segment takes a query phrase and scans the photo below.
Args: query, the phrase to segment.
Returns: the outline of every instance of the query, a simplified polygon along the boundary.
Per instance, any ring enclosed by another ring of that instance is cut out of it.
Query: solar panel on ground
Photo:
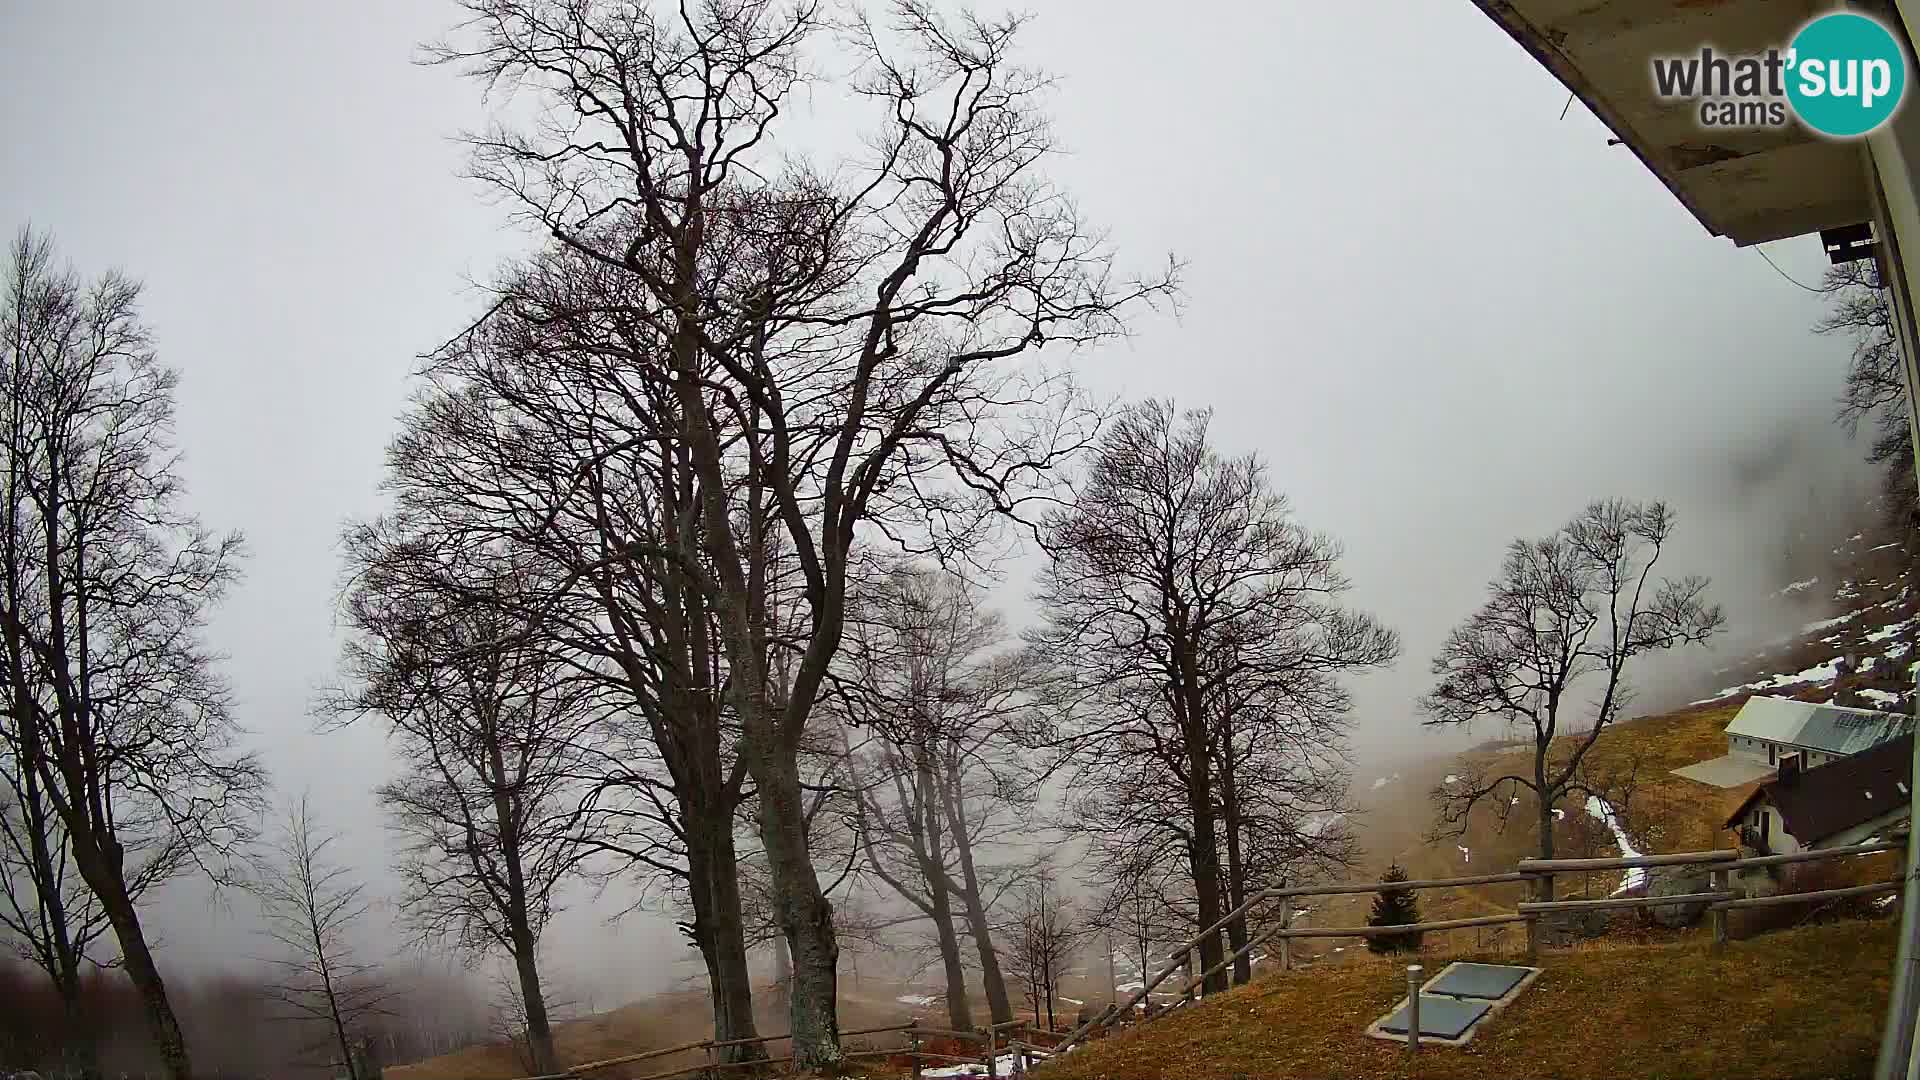
[[[1439,978],[1425,988],[1426,993],[1447,995],[1454,997],[1493,1000],[1502,998],[1527,976],[1528,968],[1463,962],[1454,964]]]
[[[1491,1009],[1487,1002],[1456,999],[1422,993],[1420,999],[1420,1032],[1422,1036],[1456,1040]],[[1403,1004],[1378,1025],[1380,1030],[1403,1036],[1407,1030],[1406,1006]]]

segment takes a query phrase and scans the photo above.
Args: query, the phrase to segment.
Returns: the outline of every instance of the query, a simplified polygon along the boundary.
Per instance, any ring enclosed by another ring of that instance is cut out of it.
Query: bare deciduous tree
[[[1207,441],[1208,412],[1178,413],[1170,402],[1151,401],[1127,407],[1104,435],[1073,504],[1049,517],[1044,536],[1053,558],[1040,577],[1047,622],[1030,637],[1091,702],[1070,738],[1084,748],[1078,776],[1097,800],[1079,818],[1111,833],[1176,844],[1188,863],[1198,925],[1212,926],[1227,913],[1232,849],[1222,828],[1222,763],[1238,768],[1248,747],[1235,728],[1300,716],[1344,730],[1345,700],[1336,683],[1340,673],[1386,664],[1397,654],[1398,638],[1369,617],[1339,605],[1347,584],[1337,569],[1338,545],[1294,522],[1284,498],[1272,491],[1257,457],[1222,458]],[[1219,936],[1209,934],[1200,944],[1203,968],[1213,969],[1224,956]],[[1207,992],[1226,989],[1228,974],[1210,976]],[[1248,803],[1234,800],[1242,822]]]
[[[849,563],[859,536],[932,544],[970,534],[994,513],[1014,509],[1086,434],[1075,401],[1058,380],[1011,360],[1050,344],[1087,345],[1122,333],[1121,309],[1168,293],[1172,276],[1120,280],[1103,239],[1038,172],[1052,147],[1037,100],[1047,81],[1010,60],[1019,20],[946,19],[918,0],[896,3],[888,29],[857,18],[846,40],[863,72],[854,89],[880,116],[865,159],[818,169],[779,130],[822,22],[812,5],[715,4],[675,9],[584,0],[468,0],[471,20],[437,55],[491,85],[509,83],[541,96],[540,122],[474,138],[475,168],[559,243],[631,276],[650,298],[625,310],[659,339],[654,375],[679,404],[670,437],[698,476],[698,539],[728,667],[728,692],[759,803],[757,819],[777,916],[795,962],[791,1018],[796,1060],[807,1068],[838,1064],[834,918],[811,859],[797,750],[843,637]],[[748,523],[765,519],[802,577],[803,630],[784,678],[774,678],[763,620],[767,544],[736,529],[744,503]]]
[[[580,679],[534,642],[511,594],[541,587],[536,577],[511,564],[451,565],[434,549],[383,546],[374,532],[360,531],[349,536],[349,560],[356,573],[346,612],[357,637],[348,644],[345,667],[356,684],[332,704],[342,718],[376,715],[388,722],[403,772],[377,792],[392,826],[409,845],[399,869],[407,887],[400,908],[421,937],[450,942],[473,960],[502,951],[514,965],[530,1050],[539,1073],[558,1071],[537,959],[540,936],[554,911],[560,886],[577,872],[584,856],[570,823],[577,799],[574,760],[595,715],[594,683]]]
[[[857,774],[855,807],[861,842],[874,874],[933,923],[948,987],[949,1020],[957,1030],[972,1029],[961,944],[966,936],[973,942],[994,1024],[1013,1018],[990,920],[992,874],[982,854],[1017,830],[1033,838],[1032,814],[1042,773],[1028,763],[1019,743],[1037,680],[1029,657],[1005,647],[1001,618],[980,608],[978,589],[953,574],[904,565],[856,599],[838,700],[869,739],[853,759]]]
[[[1037,1022],[1043,1018],[1048,1029],[1056,1029],[1054,1006],[1062,983],[1088,932],[1076,907],[1062,896],[1051,868],[1042,867],[1022,890],[1011,934],[1010,967],[1015,979],[1026,989],[1027,1000]]]
[[[1554,808],[1570,794],[1602,795],[1583,772],[1587,755],[1606,728],[1621,717],[1630,697],[1624,671],[1637,655],[1705,642],[1725,625],[1720,607],[1706,603],[1707,578],[1695,576],[1655,580],[1652,575],[1676,524],[1673,513],[1661,502],[1639,503],[1618,499],[1594,502],[1550,537],[1511,543],[1485,605],[1450,633],[1431,666],[1439,682],[1420,702],[1428,724],[1464,724],[1485,716],[1522,728],[1532,737],[1531,775],[1472,773],[1436,792],[1443,824],[1464,833],[1474,807],[1492,798],[1504,812],[1522,788],[1534,796],[1540,858],[1554,857]]]
[[[269,851],[264,852],[251,885],[267,921],[266,935],[279,946],[279,955],[267,959],[275,971],[272,992],[293,1019],[322,1025],[326,1033],[320,1043],[336,1053],[350,1080],[366,1080],[361,1045],[370,1034],[370,1022],[387,1014],[391,995],[376,965],[358,960],[350,938],[369,913],[363,885],[329,853],[337,838],[315,823],[305,796],[289,808]]]
[[[143,889],[196,863],[219,879],[249,838],[266,777],[255,759],[239,751],[228,691],[201,639],[204,616],[237,576],[239,535],[214,536],[185,510],[172,439],[176,372],[160,363],[138,312],[139,284],[113,273],[88,284],[56,265],[51,240],[23,230],[12,247],[0,336],[6,353],[0,402],[0,649],[7,695],[7,740],[23,781],[33,775],[40,804],[51,808],[75,867],[114,932],[124,969],[141,996],[149,1027],[169,1078],[189,1080],[188,1051],[134,901]]]
[[[1870,425],[1873,435],[1866,458],[1884,469],[1883,491],[1894,520],[1909,534],[1920,528],[1920,490],[1913,481],[1914,452],[1905,379],[1891,301],[1873,259],[1843,263],[1830,268],[1821,287],[1829,296],[1830,310],[1813,326],[1816,333],[1841,335],[1851,340],[1853,349],[1837,419],[1853,435],[1862,423]]]

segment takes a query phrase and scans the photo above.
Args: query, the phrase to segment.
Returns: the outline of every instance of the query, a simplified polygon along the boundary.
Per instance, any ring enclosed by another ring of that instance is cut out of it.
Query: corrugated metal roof
[[[1811,707],[1806,703],[1787,699],[1756,695],[1750,698],[1726,729],[1729,736],[1741,736],[1773,742],[1790,743],[1805,724]]]
[[[1741,736],[1841,755],[1855,754],[1914,731],[1914,717],[1867,710],[1764,696],[1752,697],[1725,730],[1731,736]]]

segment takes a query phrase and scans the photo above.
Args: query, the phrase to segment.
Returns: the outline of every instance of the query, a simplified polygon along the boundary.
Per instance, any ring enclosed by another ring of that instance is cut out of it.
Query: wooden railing
[[[1184,968],[1189,975],[1167,1012],[1179,1007],[1210,978],[1269,942],[1305,939],[1366,938],[1526,923],[1528,963],[1538,963],[1540,918],[1556,913],[1705,903],[1711,916],[1714,949],[1725,946],[1727,910],[1823,901],[1897,891],[1905,882],[1900,878],[1856,886],[1743,898],[1728,887],[1734,871],[1904,850],[1901,844],[1877,843],[1740,859],[1737,851],[1723,850],[1593,859],[1521,860],[1512,872],[1450,878],[1279,887],[1261,890],[1171,954],[1169,962],[1123,1003],[1112,1003],[1069,1033],[1054,1032],[1019,1019],[970,1032],[923,1026],[918,1021],[842,1032],[842,1038],[889,1034],[906,1035],[907,1047],[845,1051],[844,1057],[909,1057],[917,1080],[925,1063],[978,1064],[996,1078],[1002,1050],[1012,1059],[1010,1073],[1019,1074],[1070,1049],[1121,1017],[1129,1017],[1165,981]],[[1711,868],[1710,891],[1674,895],[1521,902],[1513,913],[1386,926],[1292,927],[1291,903],[1296,898],[1376,893],[1386,890],[1416,891],[1523,882],[1537,898],[1542,883],[1562,874],[1697,865]],[[650,1074],[639,1080],[665,1080],[700,1073],[720,1077],[723,1070],[790,1063],[793,1055],[729,1062],[717,1060],[719,1049],[791,1040],[790,1034],[724,1041],[706,1040],[579,1064],[558,1073],[517,1080],[590,1080],[590,1073],[696,1050],[705,1052],[705,1061]],[[1194,954],[1202,941],[1263,904],[1277,900],[1284,904],[1282,919],[1206,970],[1193,975]],[[984,1043],[981,1058],[938,1053],[921,1048],[925,1037]],[[1043,1045],[1037,1037],[1059,1039]]]
[[[1540,950],[1539,919],[1554,913],[1705,903],[1711,916],[1714,949],[1722,948],[1727,941],[1726,912],[1733,909],[1824,901],[1898,890],[1905,883],[1899,878],[1865,885],[1758,897],[1742,897],[1728,889],[1729,875],[1739,870],[1903,850],[1902,844],[1876,843],[1741,859],[1737,851],[1723,850],[1595,859],[1520,860],[1513,872],[1452,878],[1284,887],[1261,890],[1170,955],[1170,962],[1122,1003],[1115,1003],[1080,1025],[1050,1051],[1058,1056],[1123,1016],[1129,1018],[1157,987],[1183,968],[1190,976],[1176,993],[1175,1009],[1210,978],[1273,939],[1366,938],[1523,923],[1527,925],[1527,962],[1537,964]],[[1286,916],[1217,963],[1194,976],[1193,953],[1205,939],[1267,902],[1301,897],[1456,888],[1474,885],[1526,882],[1536,898],[1543,884],[1561,874],[1696,865],[1711,867],[1710,891],[1675,895],[1521,902],[1513,913],[1390,926],[1293,927]]]
[[[998,1058],[1005,1056],[1012,1062],[1008,1073],[1022,1073],[1054,1053],[1049,1046],[1032,1040],[1037,1037],[1061,1038],[1067,1034],[1050,1030],[1019,1018],[995,1024],[974,1032],[920,1025],[916,1018],[902,1023],[840,1032],[842,1039],[897,1033],[906,1037],[905,1047],[842,1050],[845,1059],[903,1057],[911,1059],[913,1074],[918,1079],[926,1063],[982,1065],[991,1079],[999,1076]],[[576,1064],[561,1072],[516,1078],[520,1080],[588,1080],[593,1073],[688,1052],[703,1051],[706,1060],[646,1075],[638,1080],[665,1080],[697,1074],[722,1075],[722,1070],[786,1064],[794,1060],[792,1055],[729,1061],[718,1060],[718,1051],[726,1048],[789,1041],[792,1035],[776,1035],[723,1041],[704,1040]],[[922,1040],[942,1039],[983,1044],[981,1056],[954,1055],[923,1049]]]

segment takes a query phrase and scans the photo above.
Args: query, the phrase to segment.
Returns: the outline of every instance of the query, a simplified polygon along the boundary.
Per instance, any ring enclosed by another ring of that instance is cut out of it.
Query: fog
[[[1848,345],[1809,333],[1821,301],[1791,281],[1817,283],[1825,260],[1811,238],[1748,252],[1710,235],[1588,114],[1533,61],[1468,3],[1345,5],[1251,2],[1172,17],[1163,3],[1038,0],[1024,55],[1058,75],[1055,128],[1070,152],[1053,170],[1136,264],[1174,252],[1189,263],[1183,313],[1140,320],[1132,342],[1078,358],[1087,384],[1111,397],[1165,396],[1212,409],[1222,449],[1260,452],[1305,522],[1344,540],[1353,600],[1401,631],[1406,649],[1396,668],[1357,682],[1356,748],[1367,763],[1454,746],[1459,736],[1422,731],[1413,706],[1443,634],[1477,605],[1508,541],[1547,533],[1595,497],[1667,498],[1681,515],[1671,570],[1709,574],[1734,623],[1729,645],[1764,639],[1795,617],[1769,599],[1811,549],[1845,534],[1873,480],[1832,416]],[[179,425],[192,504],[211,526],[249,534],[246,580],[212,623],[247,726],[284,792],[307,791],[381,892],[390,851],[370,794],[386,765],[377,728],[317,734],[310,704],[334,676],[339,526],[380,510],[381,460],[417,354],[449,336],[477,306],[471,282],[530,242],[467,180],[453,135],[484,120],[485,103],[450,71],[410,63],[416,45],[447,30],[456,13],[437,4],[74,4],[9,5],[0,14],[0,197],[9,228],[29,221],[54,231],[67,256],[89,273],[118,265],[143,278],[163,359],[184,369]],[[624,904],[581,893],[548,937],[557,980],[602,1002],[676,982],[697,969],[667,920],[640,914],[608,927],[602,917]],[[182,883],[155,905],[167,966],[208,971],[246,962],[247,904]],[[1648,704],[1712,690],[1703,656],[1650,667],[1639,680]],[[1018,559],[1000,601],[1017,618],[1028,608]],[[816,127],[843,124],[823,95]],[[368,939],[393,947],[398,932],[378,925]]]

